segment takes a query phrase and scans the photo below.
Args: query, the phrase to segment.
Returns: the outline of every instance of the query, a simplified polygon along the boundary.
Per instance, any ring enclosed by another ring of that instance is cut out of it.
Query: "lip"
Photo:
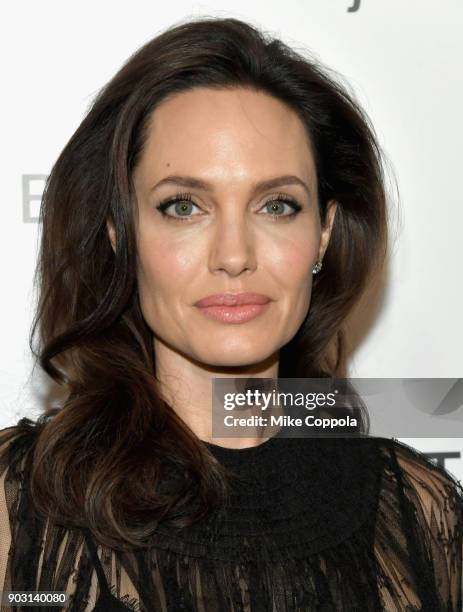
[[[237,324],[249,321],[255,318],[269,308],[271,302],[267,302],[263,304],[249,304],[230,306],[222,305],[199,307],[199,311],[207,317],[224,323]]]
[[[195,305],[200,308],[215,306],[232,306],[234,307],[246,305],[264,305],[270,302],[270,298],[262,294],[245,292],[247,293],[237,293],[239,294],[226,293],[210,295],[196,302]]]
[[[246,322],[255,318],[265,311],[269,307],[271,300],[268,296],[255,293],[248,293],[232,294],[214,294],[200,300],[194,305],[207,317],[225,323],[237,324]]]

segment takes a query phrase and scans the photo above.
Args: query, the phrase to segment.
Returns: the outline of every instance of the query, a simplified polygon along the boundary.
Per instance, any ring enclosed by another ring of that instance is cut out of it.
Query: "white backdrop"
[[[0,41],[3,94],[1,98],[3,214],[0,245],[2,282],[0,376],[1,428],[25,415],[36,416],[43,379],[31,375],[31,359],[27,340],[32,317],[32,276],[38,245],[37,218],[44,178],[83,116],[97,91],[138,47],[173,23],[195,15],[234,16],[252,22],[298,48],[311,50],[321,61],[343,75],[372,120],[399,187],[400,201],[394,212],[394,243],[387,279],[387,288],[368,333],[351,331],[358,344],[352,358],[350,375],[361,377],[461,377],[462,315],[462,256],[463,198],[461,189],[463,124],[462,41],[463,7],[461,0],[317,0],[266,0],[199,3],[175,0],[165,3],[134,0],[130,3],[105,0],[70,2],[43,0],[39,3],[10,3],[3,12]],[[463,431],[454,431],[458,438],[404,440],[429,454],[440,452],[455,455],[445,460],[445,466],[458,477],[463,478]]]

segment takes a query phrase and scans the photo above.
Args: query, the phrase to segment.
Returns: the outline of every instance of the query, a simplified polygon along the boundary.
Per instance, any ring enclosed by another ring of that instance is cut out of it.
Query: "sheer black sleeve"
[[[377,525],[376,544],[376,553],[380,569],[380,586],[385,609],[389,611],[420,610],[462,612],[463,496],[461,484],[448,470],[436,465],[423,454],[403,443],[395,440],[384,444],[388,459],[384,473]]]

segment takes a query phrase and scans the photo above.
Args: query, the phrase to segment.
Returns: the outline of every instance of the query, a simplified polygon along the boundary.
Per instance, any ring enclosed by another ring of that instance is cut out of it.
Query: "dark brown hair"
[[[110,547],[125,543],[141,547],[160,519],[169,515],[179,526],[187,525],[209,511],[227,492],[226,475],[202,442],[162,398],[156,377],[152,333],[141,313],[136,284],[135,195],[132,174],[143,151],[150,115],[166,97],[200,86],[214,88],[249,87],[279,99],[298,114],[311,140],[318,178],[318,205],[323,222],[328,200],[337,199],[338,208],[321,272],[314,277],[310,311],[294,338],[280,352],[279,377],[343,376],[345,353],[343,324],[373,275],[379,272],[387,251],[387,218],[382,156],[370,121],[352,94],[320,63],[239,19],[203,17],[176,24],[141,47],[97,94],[89,111],[57,159],[46,182],[41,207],[42,238],[36,273],[39,299],[30,338],[31,349],[43,369],[68,392],[60,406],[48,407],[38,419],[30,486],[37,510],[64,524],[87,525]],[[117,237],[116,253],[112,249],[105,226],[108,218],[114,224]],[[174,487],[162,489],[170,469],[179,476]],[[32,345],[37,331],[41,332],[37,349]]]

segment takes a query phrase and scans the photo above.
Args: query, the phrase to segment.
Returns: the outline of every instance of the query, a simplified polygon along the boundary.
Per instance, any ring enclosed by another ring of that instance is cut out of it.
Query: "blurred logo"
[[[361,2],[361,0],[353,0],[353,5],[348,8],[347,11],[350,12],[355,12],[359,10]]]

